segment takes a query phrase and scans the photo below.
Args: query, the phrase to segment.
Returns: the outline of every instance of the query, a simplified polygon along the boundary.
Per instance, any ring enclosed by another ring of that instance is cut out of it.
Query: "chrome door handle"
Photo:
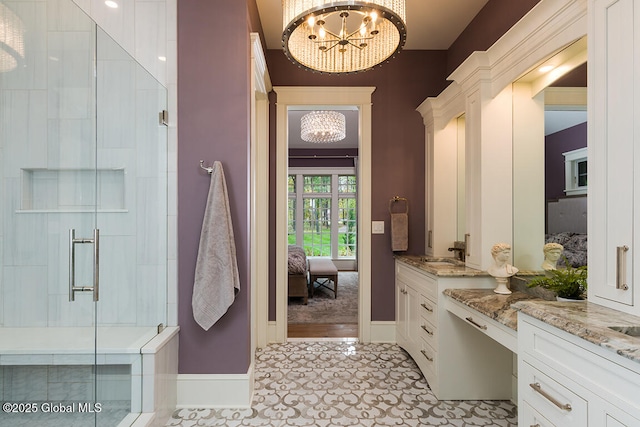
[[[624,246],[618,246],[616,249],[616,289],[626,290],[630,289],[627,284],[626,271],[626,255],[629,249],[625,244]]]
[[[69,229],[69,301],[71,302],[75,301],[75,292],[82,292],[89,291],[93,292],[93,301],[99,301],[99,229],[93,229],[93,238],[75,238],[75,229]],[[93,244],[93,286],[75,286],[75,244]]]

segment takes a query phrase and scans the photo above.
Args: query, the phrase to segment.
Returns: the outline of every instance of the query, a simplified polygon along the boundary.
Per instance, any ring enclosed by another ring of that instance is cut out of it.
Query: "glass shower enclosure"
[[[166,89],[70,0],[0,0],[0,400],[3,404],[0,426],[36,425],[43,426],[133,425],[142,407],[142,374],[141,349],[167,321],[167,129],[162,120],[167,100]]]

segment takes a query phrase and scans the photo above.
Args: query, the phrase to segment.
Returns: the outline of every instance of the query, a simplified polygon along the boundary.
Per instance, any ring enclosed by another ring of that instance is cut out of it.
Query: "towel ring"
[[[396,196],[394,196],[389,202],[389,212],[392,213],[392,207],[394,203],[400,202],[404,202],[405,204],[405,213],[408,213],[409,209],[409,203],[407,198]],[[403,213],[404,212],[397,212],[399,213]]]

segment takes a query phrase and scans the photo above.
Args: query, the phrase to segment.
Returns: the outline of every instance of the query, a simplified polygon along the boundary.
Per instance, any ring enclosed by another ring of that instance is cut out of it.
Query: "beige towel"
[[[391,241],[392,251],[404,251],[408,250],[408,213],[391,213]]]
[[[194,318],[203,329],[207,330],[223,316],[234,301],[235,295],[240,288],[234,237],[230,213],[226,184],[221,162],[217,161],[213,164],[210,186],[201,232],[192,298],[192,306]]]

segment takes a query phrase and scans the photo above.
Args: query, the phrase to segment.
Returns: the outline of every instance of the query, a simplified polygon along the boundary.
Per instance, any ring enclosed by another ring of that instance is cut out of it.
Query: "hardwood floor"
[[[358,324],[288,324],[288,338],[358,338]]]

